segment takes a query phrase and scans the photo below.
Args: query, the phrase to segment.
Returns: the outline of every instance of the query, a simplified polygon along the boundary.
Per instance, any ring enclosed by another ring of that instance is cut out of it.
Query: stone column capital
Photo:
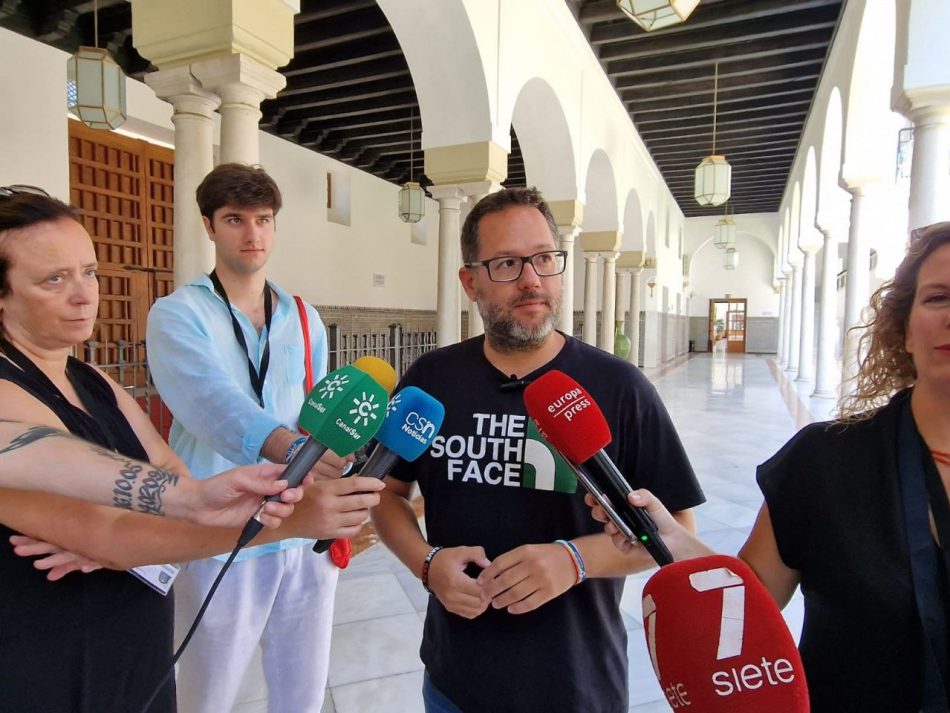
[[[927,86],[917,87],[902,90],[894,102],[894,109],[917,124],[931,120],[936,117],[941,117],[945,120],[950,119],[950,84],[939,84]]]
[[[576,200],[570,199],[566,200],[548,201],[548,205],[559,229],[563,226],[578,227],[583,223],[584,211],[584,204]]]
[[[201,82],[202,86],[219,94],[225,103],[245,104],[257,107],[265,99],[274,98],[286,85],[286,78],[274,69],[245,54],[232,54],[191,64],[191,73]]]
[[[460,185],[456,184],[430,185],[428,191],[432,197],[442,205],[458,208],[461,204],[467,200],[467,195]]]
[[[145,82],[153,91],[157,97],[172,104],[178,112],[180,107],[190,113],[197,113],[210,117],[220,103],[219,97],[215,94],[204,89],[201,84],[193,75],[187,65],[170,69],[154,71],[145,75]]]
[[[581,231],[579,227],[575,226],[558,224],[557,227],[559,237],[562,243],[569,243],[573,244],[575,240]]]
[[[609,251],[601,253],[605,263],[616,263],[616,262],[620,255],[620,251]]]
[[[485,141],[467,144],[424,148],[424,173],[438,185],[447,184],[457,185],[491,183],[501,183],[506,179],[508,151],[490,141]]]
[[[883,188],[884,184],[883,180],[880,176],[872,175],[856,175],[843,178],[839,181],[840,186],[854,197],[863,197],[873,193]],[[846,166],[842,170],[842,175],[847,175]]]
[[[497,191],[501,189],[501,183],[491,180],[474,181],[456,184],[465,194],[468,198],[481,200],[481,198]]]

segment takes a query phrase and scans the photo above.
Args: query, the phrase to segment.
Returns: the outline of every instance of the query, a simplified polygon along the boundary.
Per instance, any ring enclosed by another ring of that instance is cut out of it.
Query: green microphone
[[[288,481],[288,487],[296,487],[328,449],[340,456],[348,455],[368,443],[383,423],[388,403],[388,391],[367,373],[351,365],[347,365],[328,374],[316,384],[305,400],[299,416],[299,426],[309,434],[307,439],[294,455],[281,476]],[[259,519],[265,502],[279,500],[279,494],[266,499],[259,510],[247,523],[238,540],[239,548],[245,546],[259,533],[263,526]]]

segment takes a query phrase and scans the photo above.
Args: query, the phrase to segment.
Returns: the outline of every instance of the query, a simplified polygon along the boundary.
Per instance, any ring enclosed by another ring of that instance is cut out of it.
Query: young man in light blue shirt
[[[281,206],[280,190],[262,168],[225,163],[212,170],[195,192],[208,235],[215,245],[215,267],[210,275],[203,275],[156,302],[149,314],[147,336],[148,360],[158,391],[175,416],[168,441],[196,477],[203,478],[236,465],[262,461],[287,462],[302,440],[296,425],[305,394],[305,359],[311,360],[316,380],[324,375],[328,359],[325,327],[313,306],[305,305],[311,352],[305,355],[303,324],[293,297],[265,277],[265,267],[275,241],[275,217]],[[312,553],[309,540],[287,540],[244,549],[222,582],[178,669],[179,713],[218,713],[231,710],[257,644],[261,644],[270,712],[320,713],[327,675],[333,604],[338,569],[329,556]],[[361,478],[339,479],[346,461],[329,451],[313,469],[317,489],[326,490],[326,504],[337,538],[356,535],[367,511],[361,490],[370,490]],[[213,559],[186,564],[176,584],[176,618],[180,628],[190,625],[222,563]]]

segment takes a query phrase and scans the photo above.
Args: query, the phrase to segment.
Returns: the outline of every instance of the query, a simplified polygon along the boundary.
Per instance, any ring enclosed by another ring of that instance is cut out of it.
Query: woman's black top
[[[173,645],[173,598],[161,596],[128,572],[104,570],[87,574],[73,573],[56,582],[46,581],[44,572],[34,569],[32,559],[16,556],[7,538],[15,532],[0,524],[0,711],[7,713],[124,713],[139,709],[171,663]],[[0,357],[0,378],[13,382],[50,407],[71,433],[129,458],[147,461],[147,454],[117,404],[116,397],[108,382],[94,369],[70,357],[66,373],[88,413],[72,405],[38,368],[8,344],[3,344],[4,353],[17,363]],[[168,684],[149,710],[155,713],[168,713],[175,710],[174,685]]]

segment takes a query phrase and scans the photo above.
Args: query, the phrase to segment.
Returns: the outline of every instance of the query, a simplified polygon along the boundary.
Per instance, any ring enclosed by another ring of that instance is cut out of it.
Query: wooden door
[[[92,338],[79,356],[103,367],[110,376],[134,391],[146,387],[144,337],[148,310],[153,301],[173,290],[173,150],[111,132],[91,129],[76,121],[69,121],[70,201],[80,210],[81,221],[93,240],[100,269],[100,301],[99,318]]]
[[[746,313],[746,300],[729,300],[726,321],[726,327],[727,353],[745,353]]]
[[[747,300],[743,298],[714,298],[709,300],[708,347],[710,352],[745,353],[746,316]]]
[[[100,284],[99,317],[92,338],[76,351],[79,358],[98,365],[134,396],[166,439],[171,418],[152,386],[147,367],[145,345],[145,332],[148,309],[155,300],[173,291],[173,172],[174,154],[172,150],[115,133],[91,129],[75,121],[69,121],[70,201],[80,210],[81,220],[93,240],[99,264]]]

